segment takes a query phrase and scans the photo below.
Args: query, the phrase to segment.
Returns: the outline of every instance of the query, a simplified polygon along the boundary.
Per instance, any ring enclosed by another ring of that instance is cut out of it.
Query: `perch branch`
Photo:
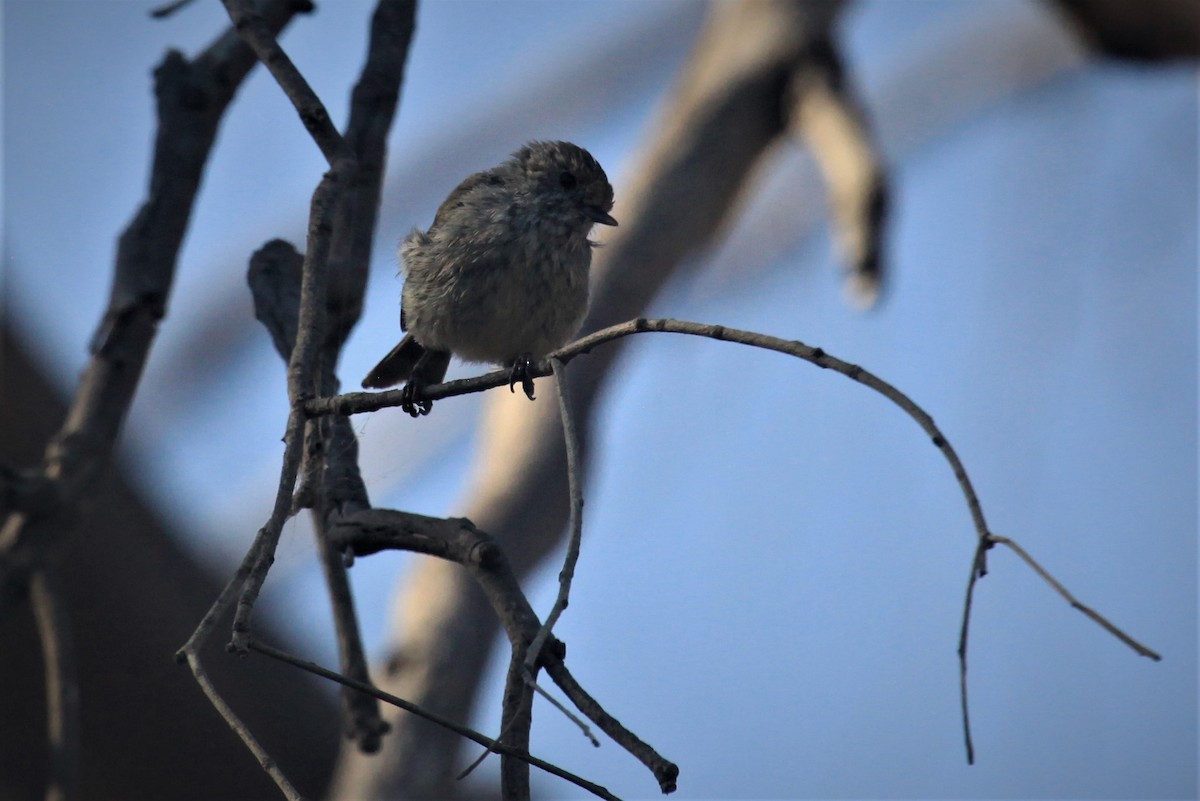
[[[631,335],[653,332],[676,333],[725,341],[775,351],[799,358],[824,369],[829,369],[868,387],[885,397],[916,421],[950,465],[970,512],[978,541],[986,541],[988,532],[981,505],[960,458],[927,412],[894,386],[861,367],[830,355],[820,348],[810,346],[796,340],[786,340],[769,335],[716,325],[668,319],[638,318],[600,330],[576,340],[551,354],[549,358],[565,363],[602,345]],[[302,407],[309,416],[329,414],[348,415],[401,405],[401,390],[391,390],[377,393],[358,392],[308,401]],[[477,377],[443,383],[425,388],[422,396],[434,400],[481,391],[503,385],[507,380],[506,371],[498,370]],[[531,367],[530,375],[544,376],[553,372],[549,362],[545,361]],[[982,562],[977,565],[982,575],[986,570]]]
[[[819,348],[754,332],[676,320],[639,318],[585,336],[551,354],[549,362],[536,365],[530,372],[538,377],[552,372],[556,363],[564,363],[605,343],[633,334],[653,331],[677,333],[705,337],[767,349],[795,356],[825,369],[831,369],[878,392],[898,406],[917,422],[948,462],[967,504],[976,530],[977,546],[973,556],[959,644],[960,682],[963,722],[968,761],[973,763],[974,752],[970,731],[966,681],[969,620],[975,582],[986,574],[986,552],[997,543],[1007,545],[1071,604],[1140,654],[1158,660],[1159,655],[1136,641],[1089,607],[1080,602],[1012,540],[989,534],[980,502],[960,458],[927,412],[892,385],[861,367],[836,358]],[[304,409],[309,414],[350,414],[399,404],[398,392],[358,393],[312,401]],[[504,370],[426,388],[425,397],[435,400],[503,385],[508,378]],[[572,699],[581,710],[580,702]]]

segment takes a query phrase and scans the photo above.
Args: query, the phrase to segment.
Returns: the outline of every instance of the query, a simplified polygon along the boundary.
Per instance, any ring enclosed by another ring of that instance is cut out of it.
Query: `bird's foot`
[[[535,364],[531,354],[527,352],[522,354],[515,359],[511,365],[509,387],[511,392],[515,392],[515,385],[519,380],[524,392],[531,401],[535,399],[534,392],[534,382],[530,372]]]
[[[401,409],[414,418],[429,414],[432,408],[432,401],[418,397],[422,394],[423,386],[419,381],[409,380],[401,390]]]

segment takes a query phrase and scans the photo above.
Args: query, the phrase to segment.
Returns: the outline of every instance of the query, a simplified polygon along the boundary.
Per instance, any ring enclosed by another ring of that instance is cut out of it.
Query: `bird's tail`
[[[369,389],[382,389],[397,385],[409,379],[421,358],[427,350],[413,338],[411,334],[407,334],[369,373],[362,381],[362,387]]]

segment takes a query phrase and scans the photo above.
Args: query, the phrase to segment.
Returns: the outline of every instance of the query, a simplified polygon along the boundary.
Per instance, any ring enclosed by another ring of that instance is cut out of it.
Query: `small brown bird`
[[[381,389],[406,381],[403,409],[413,416],[429,413],[433,402],[419,399],[424,386],[442,382],[452,353],[470,362],[495,363],[510,367],[510,391],[519,380],[528,398],[533,399],[533,379],[527,374],[532,363],[565,344],[577,333],[587,309],[589,272],[593,242],[587,237],[594,224],[618,225],[610,214],[614,193],[603,169],[587,151],[571,143],[533,141],[494,168],[469,176],[442,202],[428,231],[412,230],[399,249],[405,276],[399,321],[405,338],[363,379],[362,387]]]

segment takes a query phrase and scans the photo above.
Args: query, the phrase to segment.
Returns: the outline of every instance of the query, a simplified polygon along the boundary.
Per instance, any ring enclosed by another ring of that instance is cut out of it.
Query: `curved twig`
[[[917,422],[949,463],[971,514],[978,541],[986,541],[988,530],[980,502],[960,458],[929,414],[900,390],[862,367],[831,356],[822,349],[801,342],[723,326],[670,319],[638,318],[605,328],[576,340],[551,354],[549,358],[565,363],[606,343],[636,334],[652,332],[676,333],[737,343],[787,354],[843,375],[874,390],[891,401]],[[313,417],[328,414],[350,415],[401,405],[401,389],[374,393],[358,392],[306,401],[302,407],[304,413]],[[425,387],[423,394],[429,401],[482,391],[506,384],[508,371],[498,370],[476,377]],[[546,361],[530,367],[531,376],[551,375],[550,361]],[[986,574],[986,567],[981,560],[977,565],[981,575]]]
[[[289,781],[276,762],[257,740],[249,729],[240,719],[211,682],[196,650],[186,649],[180,651],[177,657],[186,660],[195,679],[210,702],[230,727],[253,754],[263,769],[274,781],[279,789],[289,801],[303,801],[303,797]]]
[[[582,481],[577,431],[574,417],[571,410],[564,364],[558,358],[552,357],[548,360],[554,374],[566,449],[570,503],[568,543],[563,565],[559,575],[559,590],[552,608],[530,646],[525,658],[525,670],[531,672],[538,662],[542,648],[558,619],[568,605],[570,589],[580,552],[582,532],[582,512],[583,508]]]
[[[531,368],[531,375],[543,376],[555,371],[556,367],[605,343],[638,333],[651,332],[677,333],[710,338],[776,351],[802,359],[824,369],[831,369],[878,392],[899,407],[921,427],[949,463],[970,512],[975,529],[977,546],[973,554],[958,647],[963,728],[968,762],[974,763],[974,750],[970,730],[967,687],[967,646],[970,616],[975,583],[987,573],[986,554],[996,543],[1008,546],[1069,603],[1141,655],[1159,661],[1160,655],[1135,640],[1071,594],[1014,541],[991,534],[988,530],[981,504],[964,466],[956,451],[928,413],[894,386],[861,367],[830,355],[820,348],[755,332],[679,320],[639,318],[600,330],[577,340],[551,354],[547,361]],[[309,401],[303,405],[303,411],[310,416],[333,414],[348,415],[400,405],[400,391],[376,393],[353,393]],[[425,396],[431,400],[476,392],[504,385],[507,380],[507,371],[502,370],[475,377],[425,388]],[[571,697],[578,707],[583,708],[575,697]]]

